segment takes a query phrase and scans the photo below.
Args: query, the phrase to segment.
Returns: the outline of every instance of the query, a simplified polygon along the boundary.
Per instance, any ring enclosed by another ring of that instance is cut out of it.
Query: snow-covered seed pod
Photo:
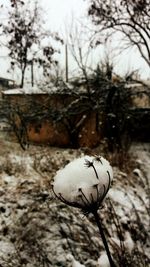
[[[56,197],[68,205],[80,208],[86,212],[90,212],[90,211],[98,209],[102,203],[110,187],[111,181],[113,177],[113,173],[112,168],[107,160],[102,157],[98,156],[85,156],[74,160],[65,166],[63,169],[59,170],[54,178],[53,185],[53,191]]]

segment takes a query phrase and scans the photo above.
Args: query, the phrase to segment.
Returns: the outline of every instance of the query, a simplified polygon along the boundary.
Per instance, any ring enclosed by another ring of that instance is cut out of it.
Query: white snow
[[[58,91],[58,87],[57,89],[53,84],[50,84],[47,86],[40,87],[36,85],[32,87],[30,84],[25,84],[23,88],[19,88],[11,89],[3,91],[3,95],[21,95],[30,94],[28,95],[35,94],[48,94],[53,93],[57,91]]]
[[[110,262],[109,264],[108,256],[107,256],[105,251],[103,251],[98,259],[97,263],[98,263],[97,267],[110,267]]]
[[[65,165],[66,161],[72,161],[76,158],[83,156],[83,151],[52,148],[44,148],[31,146],[26,152],[22,151],[20,147],[6,142],[6,146],[3,147],[3,141],[1,141],[0,169],[0,216],[0,264],[6,266],[10,263],[12,258],[16,256],[16,250],[20,253],[29,254],[29,250],[33,250],[37,240],[41,246],[41,253],[44,249],[44,252],[52,262],[51,266],[62,266],[71,267],[71,261],[66,260],[66,254],[71,253],[74,257],[74,262],[78,264],[77,266],[96,267],[106,267],[108,262],[106,254],[100,255],[98,264],[97,255],[104,249],[96,228],[90,216],[86,217],[77,209],[72,209],[51,197],[50,181],[58,169]],[[134,146],[134,154],[138,153],[138,159],[135,159],[135,164],[131,171],[131,176],[124,170],[120,170],[116,167],[113,168],[114,173],[113,186],[109,191],[108,195],[112,202],[121,225],[128,228],[123,228],[123,239],[130,258],[136,257],[136,249],[138,248],[140,252],[139,256],[144,259],[149,257],[149,245],[144,236],[148,234],[149,224],[149,218],[143,203],[139,200],[138,193],[148,208],[148,199],[146,191],[142,183],[138,184],[140,180],[139,176],[133,174],[137,168],[140,171],[145,183],[145,178],[150,172],[150,159],[149,155],[150,149],[146,147],[138,149]],[[75,169],[69,172],[68,180],[70,184],[72,180],[80,183],[84,187],[100,181],[96,178],[93,167],[87,168],[84,163],[84,171],[87,175],[82,176],[82,171],[79,171],[81,180],[75,175],[79,172]],[[108,231],[111,239],[110,248],[113,253],[113,240],[119,250],[120,248],[120,242],[117,235],[116,228],[107,209],[107,200],[105,206],[99,211]],[[31,267],[41,265],[38,261],[38,257],[31,256],[26,256],[29,262],[25,265]],[[130,200],[132,200],[138,213],[146,232],[139,230],[140,223],[137,218]],[[93,162],[99,175],[99,162]],[[49,194],[50,197],[45,201],[41,197]],[[79,162],[86,163],[80,159],[77,165],[80,167]],[[48,173],[42,171],[49,167]],[[149,266],[136,264],[132,266]],[[20,252],[20,244],[24,251]],[[5,228],[9,228],[6,235]],[[11,266],[20,266],[17,263]],[[91,159],[91,157],[86,156],[86,159]],[[16,239],[15,244],[11,242]],[[88,191],[89,187],[84,190]],[[62,180],[61,185],[64,186]],[[19,239],[23,237],[26,239]]]
[[[127,231],[126,230],[124,237],[125,238],[124,241],[122,241],[127,252],[131,254],[133,250],[135,245],[130,233]],[[120,240],[119,239],[115,237],[111,237],[110,240],[110,241],[112,245],[117,247],[119,251],[121,245],[120,242]]]
[[[137,168],[136,167],[133,171],[134,174],[140,177],[142,176],[141,170]]]
[[[131,254],[133,249],[134,249],[134,247],[135,245],[130,233],[127,231],[126,230],[125,235],[124,245],[127,251]]]
[[[1,241],[0,239],[0,257],[3,257],[4,253],[5,255],[8,254],[10,254],[13,250],[14,252],[14,248],[13,245],[10,245],[10,242],[6,241]]]
[[[74,256],[71,254],[69,254],[66,256],[67,260],[71,262],[71,267],[85,267],[85,265],[81,264],[79,261],[75,260]]]
[[[60,195],[66,200],[71,203],[73,202],[78,204],[82,207],[89,204],[95,203],[100,201],[108,188],[113,177],[113,173],[112,168],[107,160],[102,157],[96,158],[97,157],[84,156],[73,161],[66,165],[64,169],[59,170],[54,178],[53,187],[55,194],[59,197]]]

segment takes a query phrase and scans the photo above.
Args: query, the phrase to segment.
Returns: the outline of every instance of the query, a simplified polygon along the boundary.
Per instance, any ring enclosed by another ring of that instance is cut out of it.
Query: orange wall
[[[52,122],[48,121],[43,121],[42,123],[38,123],[32,124],[29,123],[27,130],[29,140],[34,143],[43,144],[48,144],[54,146],[67,146],[69,143],[69,137],[66,130],[65,129],[62,124],[57,125],[57,128]]]
[[[48,118],[41,121],[37,119],[32,122],[27,123],[27,130],[29,141],[33,143],[44,144],[48,144],[52,146],[56,146],[65,147],[69,146],[71,144],[69,134],[67,130],[62,122],[56,124]],[[30,108],[31,100],[33,105],[43,104],[48,107],[51,106],[57,109],[62,109],[60,108],[68,105],[72,99],[72,97],[65,95],[54,95],[48,96],[50,95],[25,95],[19,94],[17,95],[10,95],[5,98],[11,102],[14,107],[19,105],[20,110],[27,113]],[[99,132],[96,129],[96,114],[92,111],[86,118],[81,126],[77,139],[78,145],[81,147],[92,147],[96,146],[99,142],[101,137]],[[75,122],[79,120],[77,114],[77,118],[72,118]],[[82,114],[80,114],[79,117],[82,117]],[[18,123],[18,118],[16,123]]]

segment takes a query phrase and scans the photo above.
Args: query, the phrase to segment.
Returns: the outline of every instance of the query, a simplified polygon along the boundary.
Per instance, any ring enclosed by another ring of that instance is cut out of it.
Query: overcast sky
[[[52,30],[50,31],[55,31],[59,32],[61,36],[65,37],[66,27],[70,27],[69,26],[73,17],[75,21],[80,19],[81,20],[85,15],[86,2],[82,0],[42,0],[38,2],[40,3],[40,4],[43,8],[45,12],[46,24],[46,28]],[[0,76],[4,76],[9,77],[12,75],[7,72],[8,67],[9,63],[8,65],[7,51],[1,47],[0,50],[0,59],[1,65],[0,72]],[[62,55],[60,55],[60,59],[62,66],[65,61],[64,57],[63,48],[62,49]],[[0,0],[0,4],[4,4],[6,6],[8,5],[9,1],[7,0]],[[0,18],[4,19],[3,20],[7,19],[6,12],[2,14],[0,14]],[[72,64],[75,65],[74,64],[71,58],[71,64]],[[71,66],[70,66],[71,68],[75,66]]]
[[[86,1],[82,0],[41,0],[40,3],[43,7],[45,11],[46,21],[46,27],[51,29],[53,31],[57,31],[65,37],[66,27],[69,28],[71,24],[72,17],[74,21],[84,21],[86,14],[87,6]],[[117,73],[122,75],[129,70],[137,69],[141,69],[141,73],[143,78],[147,78],[150,76],[150,72],[146,65],[139,55],[134,49],[130,51],[126,52],[119,57],[115,58],[115,66],[116,64],[115,70]],[[10,77],[10,74],[7,73],[8,63],[5,50],[4,51],[1,47],[0,52],[0,59],[1,65],[0,72],[0,76],[5,76]],[[98,59],[102,58],[103,52],[107,50],[106,46],[105,48],[98,50],[92,59],[92,63]],[[70,56],[69,61],[69,70],[77,67],[73,61],[73,60]],[[65,62],[64,53],[60,57],[60,61],[63,67]],[[6,4],[8,0],[0,0],[0,3]],[[117,42],[112,45],[115,46],[117,45]],[[1,16],[5,16],[5,14],[1,14]]]
[[[72,16],[73,16],[77,19],[79,19],[83,18],[86,13],[86,10],[87,6],[86,1],[82,0],[42,0],[40,3],[46,11],[49,17],[48,20],[49,20],[48,23],[50,26],[51,27],[59,31],[60,30],[64,29],[64,25],[69,22]]]

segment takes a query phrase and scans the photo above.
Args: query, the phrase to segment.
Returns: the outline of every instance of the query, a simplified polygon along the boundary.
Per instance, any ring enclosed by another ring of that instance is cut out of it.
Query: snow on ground
[[[72,267],[71,262],[66,255],[70,254],[78,262],[88,267],[95,267],[99,266],[98,260],[101,254],[104,250],[99,234],[94,221],[91,215],[87,217],[76,209],[68,207],[54,198],[51,191],[51,182],[57,170],[65,166],[67,163],[76,158],[84,155],[85,150],[61,149],[48,147],[30,146],[27,151],[23,151],[18,144],[4,141],[1,136],[0,143],[1,148],[0,157],[0,265],[4,267],[17,267],[24,266],[31,267],[56,266]],[[114,180],[104,207],[98,211],[103,221],[113,258],[118,262],[120,267],[149,266],[148,258],[150,254],[148,237],[149,221],[148,208],[149,210],[149,201],[148,197],[149,193],[150,155],[150,144],[134,144],[131,148],[130,152],[132,164],[130,162],[130,168],[121,170],[115,163],[113,167],[114,173]],[[129,244],[124,255],[124,263],[119,263],[119,256],[121,252],[120,239],[125,244]],[[126,240],[126,233],[130,233],[131,240]],[[140,170],[141,178],[137,170]]]

